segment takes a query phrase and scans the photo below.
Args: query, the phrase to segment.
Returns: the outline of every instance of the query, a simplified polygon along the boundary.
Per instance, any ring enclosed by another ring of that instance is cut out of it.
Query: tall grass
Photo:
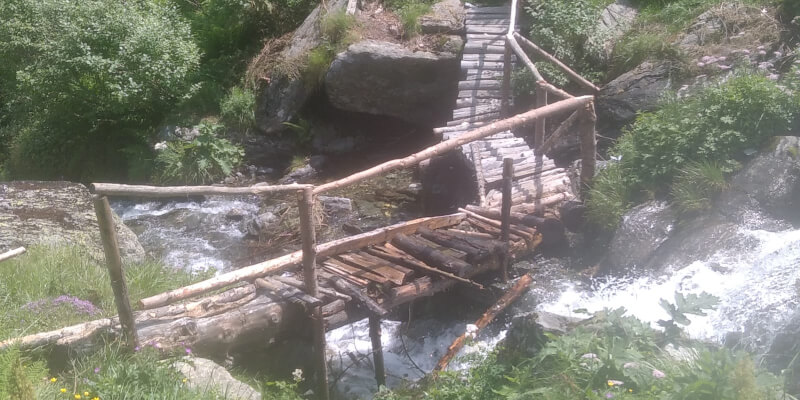
[[[34,246],[24,255],[0,264],[0,340],[53,329],[116,314],[110,281],[105,267],[93,261],[85,251],[76,247],[60,247]],[[135,302],[144,297],[185,285],[206,277],[210,273],[196,274],[170,268],[153,261],[128,266],[125,271],[131,302]]]
[[[420,33],[420,29],[419,18],[429,12],[432,7],[430,3],[418,0],[412,0],[406,2],[396,11],[399,17],[403,27],[403,36],[408,39],[417,35]]]
[[[696,162],[690,164],[682,169],[677,176],[672,186],[671,194],[675,205],[679,213],[684,214],[690,214],[710,209],[713,197],[720,192],[728,188],[728,184],[726,179],[725,168],[717,162]]]

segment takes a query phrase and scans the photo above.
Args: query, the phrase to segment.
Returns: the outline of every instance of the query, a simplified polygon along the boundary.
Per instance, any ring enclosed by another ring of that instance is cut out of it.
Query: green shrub
[[[526,0],[524,8],[531,19],[529,37],[537,44],[564,63],[572,68],[589,80],[595,80],[602,76],[602,72],[598,65],[592,61],[593,57],[599,50],[592,45],[593,41],[586,42],[594,33],[594,26],[602,8],[600,3],[587,0],[563,1],[537,0]],[[546,79],[555,85],[562,86],[568,81],[565,75],[553,66],[547,63],[536,63]]]
[[[10,0],[0,3],[0,71],[0,91],[3,97],[7,125],[16,127],[11,151],[17,153],[8,171],[17,177],[78,179],[125,170],[125,158],[114,150],[133,143],[143,143],[148,132],[192,89],[191,78],[198,66],[199,51],[192,41],[190,30],[172,8],[148,1],[123,2],[110,0],[75,1],[57,0]]]
[[[165,148],[161,149],[156,158],[156,163],[161,167],[157,180],[164,183],[201,184],[210,183],[228,176],[239,166],[244,156],[244,149],[217,135],[223,129],[223,125],[202,123],[196,127],[200,134],[196,138],[189,142],[179,140],[167,143]]]
[[[692,163],[681,169],[676,177],[671,190],[671,196],[677,209],[680,214],[690,214],[710,209],[713,197],[728,187],[726,179],[725,169],[718,162],[701,162],[699,163]]]
[[[338,51],[342,50],[351,43],[352,37],[350,37],[351,31],[357,21],[353,15],[348,15],[343,9],[338,11],[327,13],[320,23],[320,31],[324,40]]]
[[[634,30],[625,35],[614,47],[610,69],[610,76],[616,76],[630,70],[649,59],[684,61],[684,58],[679,49],[671,43],[670,38],[662,32],[656,30],[648,31]]]
[[[335,52],[327,45],[324,44],[314,49],[309,52],[303,73],[306,85],[310,88],[318,87],[323,81],[328,70],[335,57]]]
[[[627,177],[634,185],[652,188],[669,182],[678,170],[692,162],[718,162],[729,171],[733,165],[732,160],[742,156],[744,150],[758,148],[767,138],[787,132],[798,111],[796,98],[782,90],[772,81],[760,75],[741,75],[732,78],[726,82],[707,88],[686,99],[672,99],[663,104],[658,111],[639,115],[633,126],[624,133],[614,151],[622,156],[622,165],[629,173]]]
[[[22,355],[20,351],[16,348],[11,348],[0,352],[0,398],[14,400],[31,400],[35,399],[33,382],[37,382],[41,381],[43,377],[47,376],[46,366],[40,362],[33,362]]]
[[[255,107],[256,102],[255,95],[251,90],[241,88],[237,86],[232,88],[228,94],[222,101],[220,105],[220,115],[225,126],[236,130],[242,134],[247,134],[255,123]]]

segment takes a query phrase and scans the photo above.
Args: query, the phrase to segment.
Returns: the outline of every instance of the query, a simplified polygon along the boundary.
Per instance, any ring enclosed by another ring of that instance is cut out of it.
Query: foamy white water
[[[744,252],[739,249],[721,249],[707,259],[695,261],[687,265],[672,266],[658,276],[631,278],[611,278],[591,289],[579,286],[571,282],[564,282],[562,294],[556,301],[540,305],[540,309],[558,314],[580,316],[575,314],[575,310],[583,309],[594,312],[607,308],[625,307],[629,314],[654,324],[660,319],[666,319],[668,314],[658,305],[661,298],[674,302],[674,292],[680,292],[684,294],[705,292],[717,296],[720,300],[717,310],[708,312],[707,316],[690,316],[692,323],[685,329],[690,336],[699,339],[721,340],[727,332],[741,332],[753,344],[758,345],[790,315],[798,304],[798,290],[795,282],[800,278],[800,230],[773,232],[743,229],[738,230],[743,240],[754,238],[757,244],[752,250]]]

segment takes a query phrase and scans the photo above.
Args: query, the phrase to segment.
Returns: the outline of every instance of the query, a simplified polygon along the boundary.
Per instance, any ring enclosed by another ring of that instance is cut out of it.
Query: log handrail
[[[259,195],[269,193],[300,191],[314,186],[305,184],[273,185],[256,185],[244,187],[204,186],[155,186],[133,185],[106,183],[92,183],[89,190],[96,194],[107,196],[123,196],[157,198],[163,198],[185,196],[216,195]]]

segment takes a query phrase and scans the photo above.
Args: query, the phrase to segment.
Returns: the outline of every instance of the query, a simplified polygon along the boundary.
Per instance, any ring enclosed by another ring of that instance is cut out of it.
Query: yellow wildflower
[[[74,397],[76,399],[80,399],[83,397],[79,394],[75,394]]]
[[[607,384],[609,387],[613,387],[614,385],[614,384],[610,379],[607,383]]]
[[[90,400],[100,400],[99,397],[94,397]]]
[[[187,380],[185,377],[182,381],[182,383],[186,383],[187,381]]]
[[[50,377],[50,382],[54,383],[57,382],[57,378],[56,377],[52,377],[51,379]]]
[[[90,393],[87,391],[85,391],[84,394],[85,397],[88,397]]]
[[[61,388],[60,391],[62,393],[66,393],[67,391],[67,389],[65,388]]]

